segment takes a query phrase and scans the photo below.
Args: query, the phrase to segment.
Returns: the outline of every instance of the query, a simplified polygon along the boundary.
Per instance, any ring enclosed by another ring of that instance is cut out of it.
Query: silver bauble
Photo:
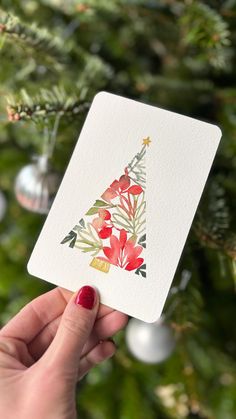
[[[0,191],[0,221],[2,220],[4,216],[6,211],[7,205],[6,199],[4,194]]]
[[[170,326],[166,324],[162,318],[156,322],[152,323],[146,323],[136,319],[132,318],[129,322],[126,329],[126,342],[129,349],[133,356],[139,360],[143,362],[153,364],[162,362],[170,356],[174,349],[176,344],[173,331]]]
[[[58,188],[60,181],[58,174],[49,170],[48,165],[48,161],[46,156],[37,157],[36,163],[29,164],[21,169],[16,178],[15,185],[15,194],[17,199],[21,206],[33,212],[44,214],[48,213]]]

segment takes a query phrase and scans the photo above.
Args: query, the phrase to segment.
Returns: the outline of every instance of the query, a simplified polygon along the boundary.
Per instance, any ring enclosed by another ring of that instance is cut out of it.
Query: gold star
[[[149,135],[148,137],[143,139],[143,145],[145,145],[149,146],[149,145],[151,142]]]

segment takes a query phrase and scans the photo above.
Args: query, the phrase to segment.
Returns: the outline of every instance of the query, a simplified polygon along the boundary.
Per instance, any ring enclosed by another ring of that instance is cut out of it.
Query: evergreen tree
[[[176,335],[177,343],[174,353],[162,364],[151,366],[139,362],[128,352],[124,339],[124,330],[115,338],[119,348],[114,358],[95,368],[79,385],[80,416],[84,418],[99,419],[185,418],[234,419],[236,410],[236,335],[235,320],[236,244],[236,158],[236,86],[235,82],[236,48],[236,9],[234,1],[124,0],[37,0],[0,0],[0,87],[0,188],[7,201],[7,211],[0,224],[0,321],[2,325],[27,302],[50,287],[37,279],[28,279],[26,263],[45,217],[25,210],[17,203],[14,190],[14,181],[19,170],[30,162],[32,156],[42,153],[48,140],[50,150],[48,157],[54,170],[63,174],[94,94],[102,89],[221,125],[223,137],[182,256],[164,312]]]

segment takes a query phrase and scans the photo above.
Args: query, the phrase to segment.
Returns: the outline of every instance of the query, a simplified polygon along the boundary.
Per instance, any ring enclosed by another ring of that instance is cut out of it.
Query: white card
[[[87,283],[98,289],[102,303],[146,322],[155,322],[160,316],[190,228],[221,137],[221,131],[217,126],[105,92],[100,92],[95,96],[66,172],[51,209],[28,264],[28,271],[33,275],[74,291]]]

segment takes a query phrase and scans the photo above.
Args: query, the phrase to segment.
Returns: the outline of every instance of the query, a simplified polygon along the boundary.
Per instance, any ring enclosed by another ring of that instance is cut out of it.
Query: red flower
[[[133,195],[139,195],[142,191],[143,193],[143,190],[141,186],[137,185],[134,185],[130,187],[127,191],[129,193]]]
[[[98,232],[98,236],[102,239],[105,239],[111,236],[112,232],[112,227],[104,227]]]
[[[132,239],[127,240],[127,233],[123,228],[120,232],[119,240],[114,234],[110,236],[110,247],[103,247],[103,251],[106,257],[107,258],[101,257],[97,257],[100,259],[130,271],[139,268],[145,259],[138,257],[143,250],[142,246],[136,246]]]
[[[118,180],[113,181],[109,188],[101,195],[101,198],[110,203],[112,199],[127,192],[129,194],[134,195],[138,195],[143,192],[143,191],[142,187],[138,185],[134,185],[130,186],[130,179],[128,175],[128,171],[129,170],[125,169],[125,174],[120,177],[118,182]]]
[[[99,216],[93,219],[92,224],[96,231],[97,231],[98,235],[101,239],[105,239],[111,236],[112,232],[112,228],[113,226],[107,223],[105,220],[110,220],[111,216],[110,212],[107,210],[101,208],[98,211]]]
[[[111,215],[109,211],[105,209],[101,208],[98,211],[99,216],[105,220],[109,220],[111,219]]]
[[[115,197],[120,195],[120,193],[125,192],[128,188],[130,184],[130,179],[127,174],[123,175],[119,178],[119,182],[118,180],[113,181],[109,188],[101,195],[101,198],[109,202]]]

